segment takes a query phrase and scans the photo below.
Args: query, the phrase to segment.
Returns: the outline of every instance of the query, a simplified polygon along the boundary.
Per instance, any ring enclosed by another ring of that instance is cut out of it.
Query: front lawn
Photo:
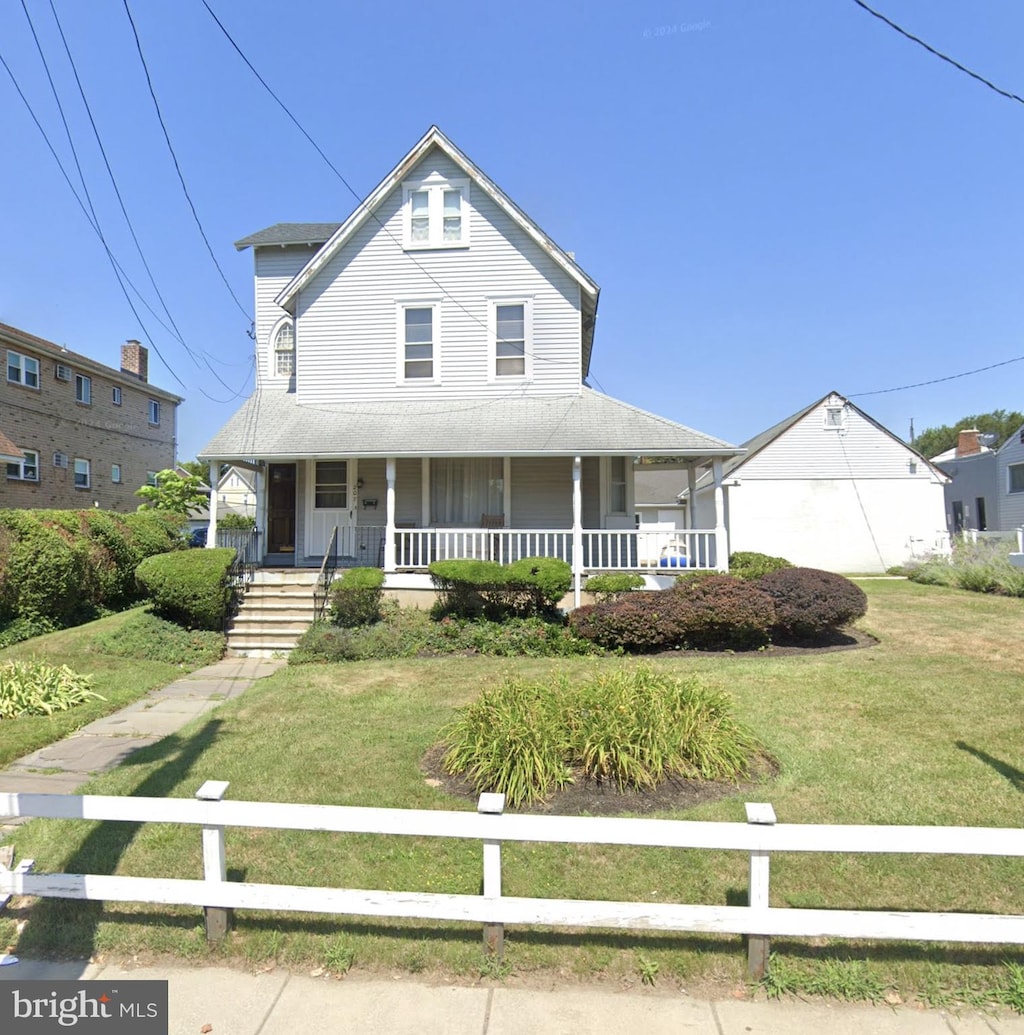
[[[882,641],[874,648],[799,656],[681,654],[657,659],[452,657],[288,667],[261,681],[243,696],[89,784],[92,793],[191,797],[204,779],[228,780],[230,798],[434,809],[472,809],[473,804],[428,785],[419,766],[456,709],[511,672],[528,679],[583,679],[597,672],[648,664],[672,674],[696,675],[732,695],[736,717],[757,735],[779,763],[779,776],[760,787],[673,816],[741,822],[744,800],[771,801],[781,822],[1019,826],[1024,781],[1020,700],[1024,655],[1019,649],[1023,602],[901,582],[864,582],[871,606],[860,626]],[[23,955],[160,954],[313,967],[352,957],[355,967],[477,976],[495,972],[482,958],[479,927],[242,912],[223,947],[207,948],[198,911],[146,905],[99,905],[49,900],[0,921],[0,937]],[[1006,860],[867,856],[843,858],[802,854],[772,858],[772,905],[1024,913],[1024,863]],[[478,894],[481,874],[479,845],[453,841],[228,830],[227,865],[236,880]],[[748,861],[741,853],[508,844],[504,849],[504,894],[733,904],[744,901]],[[511,972],[640,982],[639,960],[656,963],[660,984],[742,984],[746,957],[738,937],[512,930],[506,936],[506,960]],[[200,877],[200,832],[168,826],[34,822],[16,834],[18,853],[36,858],[38,870]],[[967,987],[990,988],[1005,979],[1004,961],[1022,961],[1013,950],[779,941],[772,943],[788,976],[850,957],[879,986],[939,1003]],[[28,914],[31,920],[17,937],[14,923]]]

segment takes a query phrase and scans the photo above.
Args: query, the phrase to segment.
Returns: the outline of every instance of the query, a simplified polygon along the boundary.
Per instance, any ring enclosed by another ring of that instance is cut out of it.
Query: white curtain
[[[488,458],[480,459],[460,458],[456,459],[432,459],[430,471],[431,524],[461,527],[477,527],[483,514],[502,514],[504,507],[503,462],[501,458]]]

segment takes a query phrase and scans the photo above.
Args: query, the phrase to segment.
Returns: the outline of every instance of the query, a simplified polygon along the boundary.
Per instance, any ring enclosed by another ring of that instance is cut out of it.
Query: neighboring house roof
[[[659,470],[657,466],[652,467],[634,467],[634,498],[636,506],[656,507],[680,506],[679,486],[687,481],[686,471],[675,468]]]
[[[336,222],[324,223],[310,223],[279,223],[234,242],[236,249],[243,250],[248,247],[276,245],[280,246],[324,244],[342,225]]]
[[[579,394],[560,396],[524,396],[516,394],[501,398],[406,401],[397,406],[381,401],[299,407],[292,393],[263,391],[252,396],[199,454],[202,459],[274,458],[359,456],[364,457],[594,455],[653,454],[695,458],[734,455],[737,447],[584,387]]]
[[[0,430],[0,462],[9,462],[13,463],[22,461],[24,458],[24,453],[16,444]]]
[[[573,279],[579,284],[581,290],[582,342],[582,366],[583,378],[588,375],[599,290],[598,285],[583,270],[571,255],[560,247],[488,177],[436,127],[432,126],[400,162],[360,204],[299,273],[289,282],[275,299],[276,304],[293,314],[296,297],[352,237],[390,193],[409,175],[416,164],[433,148],[438,148],[462,169],[464,173]],[[235,246],[243,247],[252,239],[244,239]],[[277,228],[271,228],[252,237],[258,237]],[[280,240],[256,242],[278,244]]]
[[[221,491],[225,483],[232,475],[236,475],[253,494],[255,490],[254,480],[250,473],[236,466],[232,465],[226,469],[224,473],[218,481],[217,490]]]
[[[995,452],[992,448],[984,446],[980,446],[977,452],[964,455],[958,455],[958,448],[955,446],[940,454],[931,458],[930,463],[937,465],[953,461],[964,461]]]
[[[828,400],[834,397],[857,412],[861,417],[881,432],[900,444],[931,469],[942,482],[949,482],[948,475],[892,432],[839,393],[832,391],[790,416],[741,444],[741,448],[747,451],[743,454],[734,456],[723,464],[723,478],[736,473],[739,469],[787,431]],[[696,484],[699,491],[711,483],[711,473],[704,473]],[[679,493],[681,497],[688,494],[688,488]]]
[[[141,389],[163,400],[176,404],[183,402],[183,398],[140,379],[132,374],[123,372],[61,346],[6,324],[0,323],[0,339],[17,349],[18,345],[49,355],[54,359],[69,365],[104,376],[134,389]]]

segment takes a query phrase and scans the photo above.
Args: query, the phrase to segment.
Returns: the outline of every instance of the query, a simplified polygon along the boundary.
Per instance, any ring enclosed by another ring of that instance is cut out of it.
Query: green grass
[[[288,667],[257,683],[250,691],[88,785],[96,793],[190,797],[205,779],[230,780],[229,798],[374,806],[472,810],[472,801],[452,799],[424,781],[421,761],[455,711],[504,678],[580,681],[646,663],[670,675],[695,676],[731,695],[736,718],[755,733],[781,766],[775,780],[677,815],[692,819],[742,821],[744,800],[771,801],[781,822],[937,824],[1019,827],[1024,786],[1020,710],[1024,654],[1019,648],[1024,602],[899,581],[863,582],[871,604],[861,627],[882,641],[872,649],[787,657],[678,655],[641,662],[627,658],[525,659],[458,657]],[[129,904],[96,905],[48,900],[0,921],[0,936],[23,955],[170,954],[189,959],[275,960],[282,965],[397,969],[476,979],[481,972],[481,931],[472,925],[241,912],[229,940],[213,950],[205,945],[198,910]],[[772,858],[773,906],[1024,913],[1024,863],[1002,859],[907,856],[831,856],[798,853]],[[779,985],[873,999],[878,990],[935,1003],[977,1001],[1016,1006],[1024,1002],[1024,957],[1015,949],[776,939]],[[229,829],[226,836],[228,871],[246,881],[478,894],[481,880],[480,845],[431,839]],[[745,901],[748,861],[741,853],[511,843],[503,849],[505,895],[737,904]],[[745,960],[740,938],[511,929],[506,934],[505,967],[635,984],[641,959],[656,963],[658,987],[743,987]],[[200,835],[194,828],[33,821],[15,834],[20,855],[33,856],[40,871],[105,872],[196,878],[201,875]],[[13,924],[27,914],[31,920],[18,937]]]
[[[62,739],[88,723],[119,710],[142,697],[151,690],[165,685],[209,660],[191,659],[183,665],[149,657],[120,658],[99,652],[96,640],[101,637],[116,637],[139,622],[151,618],[141,609],[134,609],[104,618],[89,624],[40,636],[0,650],[0,664],[12,660],[34,660],[55,666],[67,665],[76,672],[90,677],[92,689],[103,699],[91,699],[69,711],[46,716],[26,716],[0,722],[0,767],[36,750]]]

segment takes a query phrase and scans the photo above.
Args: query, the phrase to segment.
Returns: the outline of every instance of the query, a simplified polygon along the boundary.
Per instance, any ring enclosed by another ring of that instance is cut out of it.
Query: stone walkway
[[[17,760],[0,773],[0,789],[6,792],[46,793],[72,793],[92,777],[115,767],[134,752],[176,732],[193,719],[216,708],[222,703],[243,693],[258,679],[275,671],[287,663],[279,659],[225,658],[156,690],[123,709],[89,724],[68,737]],[[0,819],[0,831],[9,829],[25,819]]]

